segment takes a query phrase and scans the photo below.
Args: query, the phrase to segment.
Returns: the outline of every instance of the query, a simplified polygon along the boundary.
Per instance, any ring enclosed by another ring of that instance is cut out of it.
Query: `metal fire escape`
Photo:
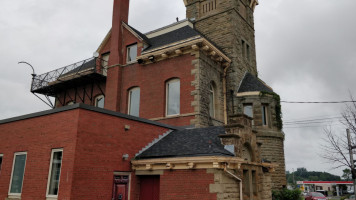
[[[31,87],[31,92],[50,107],[55,108],[58,103],[63,107],[66,103],[66,99],[69,99],[73,102],[91,103],[93,100],[93,91],[96,86],[100,90],[101,94],[105,96],[103,88],[99,85],[106,80],[107,70],[107,61],[101,59],[99,58],[93,57],[58,69],[39,75],[33,75]],[[53,104],[50,97],[54,97],[57,102]],[[74,90],[74,95],[69,93],[68,90]],[[45,99],[40,97],[38,94],[44,95]],[[88,84],[90,87],[88,90]]]

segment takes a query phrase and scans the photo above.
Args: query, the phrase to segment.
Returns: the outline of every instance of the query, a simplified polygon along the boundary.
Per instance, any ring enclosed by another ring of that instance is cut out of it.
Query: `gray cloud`
[[[354,26],[356,1],[346,0],[316,0],[312,1],[308,0],[261,0],[255,11],[256,42],[259,76],[275,89],[284,100],[316,101],[348,99],[348,90],[355,94],[356,54],[356,26]],[[0,1],[0,7],[4,8],[0,14],[0,63],[1,67],[0,78],[0,119],[6,118],[43,110],[49,108],[30,93],[31,71],[27,65],[18,65],[17,62],[23,60],[30,62],[39,74],[91,57],[111,27],[112,7],[112,1],[93,0],[89,2],[84,0],[65,0],[59,1],[37,0],[28,1],[24,0],[13,0],[9,1]],[[303,128],[291,128],[285,127],[286,138],[285,143],[286,161],[287,169],[305,167],[309,170],[318,170],[327,171],[332,167],[319,158],[321,138],[323,138],[323,127]],[[138,30],[146,32],[174,22],[176,17],[185,18],[185,11],[183,1],[151,0],[131,0],[129,23]],[[343,105],[307,105],[283,104],[283,115],[285,121],[315,117],[337,116],[343,108]],[[343,133],[345,129],[334,121],[333,126],[337,132]],[[340,174],[340,170],[331,172]]]

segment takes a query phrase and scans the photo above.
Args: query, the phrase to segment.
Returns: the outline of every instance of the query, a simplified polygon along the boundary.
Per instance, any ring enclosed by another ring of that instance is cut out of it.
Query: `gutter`
[[[225,164],[224,171],[228,174],[234,178],[239,181],[240,190],[239,194],[240,192],[240,200],[243,200],[243,196],[242,192],[243,194],[242,187],[242,181],[239,177],[227,170],[227,164]]]

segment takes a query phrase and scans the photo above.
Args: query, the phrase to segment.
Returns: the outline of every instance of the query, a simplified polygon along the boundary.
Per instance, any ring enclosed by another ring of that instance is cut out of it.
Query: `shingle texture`
[[[145,35],[131,26],[129,24],[128,26],[138,35],[148,44],[150,44],[150,42],[149,38],[145,37],[147,36]]]
[[[207,128],[201,128],[191,129],[177,130],[172,132],[168,135],[159,141],[151,147],[137,156],[136,159],[143,159],[169,157],[181,157],[204,156],[235,156],[225,149],[220,140],[219,135],[225,134],[225,127],[209,127]]]
[[[150,46],[143,51],[148,51],[165,45],[183,40],[196,36],[200,35],[201,34],[189,26],[185,26],[183,27],[178,29],[149,39],[151,46]]]
[[[244,78],[243,79],[237,92],[239,93],[244,92],[262,91],[265,92],[273,92],[273,90],[269,87],[262,81],[250,73],[246,73]]]

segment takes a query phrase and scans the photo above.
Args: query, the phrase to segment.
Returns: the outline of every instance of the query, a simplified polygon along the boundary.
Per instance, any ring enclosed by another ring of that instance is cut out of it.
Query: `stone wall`
[[[196,59],[192,61],[193,68],[191,72],[194,76],[194,80],[191,84],[196,87],[191,93],[194,97],[194,101],[191,103],[194,108],[194,112],[198,113],[195,117],[195,119],[191,121],[191,124],[195,124],[196,127],[223,125],[224,117],[224,110],[223,106],[224,102],[223,89],[223,67],[218,62],[214,62],[204,51],[200,50],[201,51],[194,52]],[[215,115],[214,117],[210,116],[209,109],[209,105],[210,101],[209,96],[210,92],[209,92],[211,82],[214,86],[214,105]]]

